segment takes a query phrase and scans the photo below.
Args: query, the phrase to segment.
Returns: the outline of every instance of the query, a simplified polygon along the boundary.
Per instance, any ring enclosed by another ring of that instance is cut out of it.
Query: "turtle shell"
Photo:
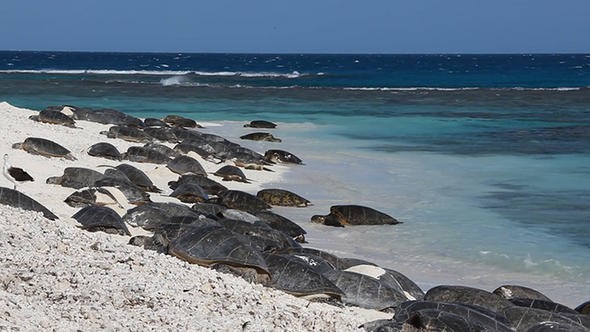
[[[121,217],[112,209],[106,207],[91,205],[93,206],[88,206],[82,209],[71,217],[75,219],[82,225],[81,228],[94,232],[95,231],[103,231],[109,233],[114,233],[122,235],[131,235]]]
[[[121,160],[121,154],[115,146],[109,143],[105,142],[100,142],[91,146],[88,151],[88,155],[97,157],[101,157],[114,160]]]

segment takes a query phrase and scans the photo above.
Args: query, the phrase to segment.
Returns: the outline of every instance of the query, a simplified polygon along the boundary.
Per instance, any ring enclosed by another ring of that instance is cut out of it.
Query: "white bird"
[[[13,183],[15,191],[16,190],[17,182],[34,181],[32,177],[28,173],[22,169],[17,167],[10,167],[8,160],[8,154],[4,154],[4,158],[3,173],[6,178]]]

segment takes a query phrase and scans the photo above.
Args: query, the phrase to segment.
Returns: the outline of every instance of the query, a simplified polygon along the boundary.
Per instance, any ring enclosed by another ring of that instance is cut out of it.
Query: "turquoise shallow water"
[[[479,59],[435,56],[398,57],[304,56],[209,56],[192,62],[179,55],[94,54],[94,61],[75,54],[66,54],[71,61],[58,61],[64,54],[22,55],[0,54],[0,99],[18,106],[41,109],[49,105],[64,104],[103,108],[115,108],[142,117],[158,117],[175,112],[201,121],[234,120],[210,129],[261,152],[271,147],[289,150],[305,161],[306,165],[292,168],[281,183],[269,184],[296,191],[315,203],[307,209],[279,209],[308,229],[310,245],[374,261],[400,270],[425,287],[444,282],[493,288],[511,281],[538,287],[571,306],[590,298],[590,79],[590,57],[585,55],[521,56],[486,56]],[[308,223],[312,214],[326,214],[332,204],[368,204],[405,222],[395,227],[366,227],[334,229]],[[273,134],[283,139],[281,144],[240,141],[239,136],[246,132],[243,122],[258,118],[281,122]]]

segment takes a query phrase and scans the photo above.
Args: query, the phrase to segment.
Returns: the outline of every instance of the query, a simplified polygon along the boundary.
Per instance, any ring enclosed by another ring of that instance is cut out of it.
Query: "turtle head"
[[[317,215],[313,215],[311,218],[311,222],[316,223],[318,223],[323,224],[326,216]]]
[[[22,149],[23,143],[14,143],[12,146],[13,149]]]
[[[62,180],[62,176],[58,176],[54,177],[50,177],[46,179],[46,183],[49,184],[61,184]]]

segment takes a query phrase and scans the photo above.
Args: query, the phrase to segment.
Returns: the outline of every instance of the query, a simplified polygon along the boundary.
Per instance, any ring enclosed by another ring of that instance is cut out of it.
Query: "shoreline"
[[[2,101],[0,111],[4,120],[0,123],[0,132],[7,133],[0,138],[0,154],[9,153],[11,164],[25,169],[36,180],[19,184],[17,189],[45,206],[61,219],[52,222],[35,212],[25,211],[2,205],[0,217],[5,256],[2,262],[1,280],[5,286],[1,292],[0,311],[7,313],[6,319],[0,319],[0,327],[43,328],[132,328],[138,324],[148,324],[153,327],[193,329],[195,323],[202,324],[199,328],[229,330],[239,329],[250,330],[302,329],[355,330],[361,323],[392,316],[381,312],[354,307],[339,308],[331,305],[309,302],[274,289],[249,283],[239,278],[127,244],[128,237],[97,232],[92,233],[76,228],[77,222],[70,217],[78,210],[62,202],[74,189],[44,183],[47,177],[62,175],[65,167],[76,166],[94,168],[99,165],[120,163],[87,155],[86,149],[96,142],[104,141],[112,144],[122,151],[135,144],[119,139],[110,139],[98,133],[111,126],[85,121],[76,121],[77,128],[35,122],[27,118],[38,112],[12,106]],[[28,136],[51,139],[69,149],[78,160],[71,161],[60,158],[48,158],[13,149],[12,144],[23,141]],[[179,177],[162,165],[124,161],[144,171],[164,193],[150,195],[153,201],[178,201],[166,195],[171,192],[167,185],[168,180]],[[246,170],[246,175],[254,180],[251,184],[231,182],[223,184],[233,189],[255,192],[265,183],[278,181],[287,168],[273,166],[274,172]],[[210,174],[221,167],[192,154]],[[12,183],[2,176],[0,186],[12,188]],[[133,235],[146,232],[138,228],[128,227]],[[116,210],[121,216],[130,205]],[[149,318],[155,310],[158,318]],[[200,286],[196,295],[193,289]]]

